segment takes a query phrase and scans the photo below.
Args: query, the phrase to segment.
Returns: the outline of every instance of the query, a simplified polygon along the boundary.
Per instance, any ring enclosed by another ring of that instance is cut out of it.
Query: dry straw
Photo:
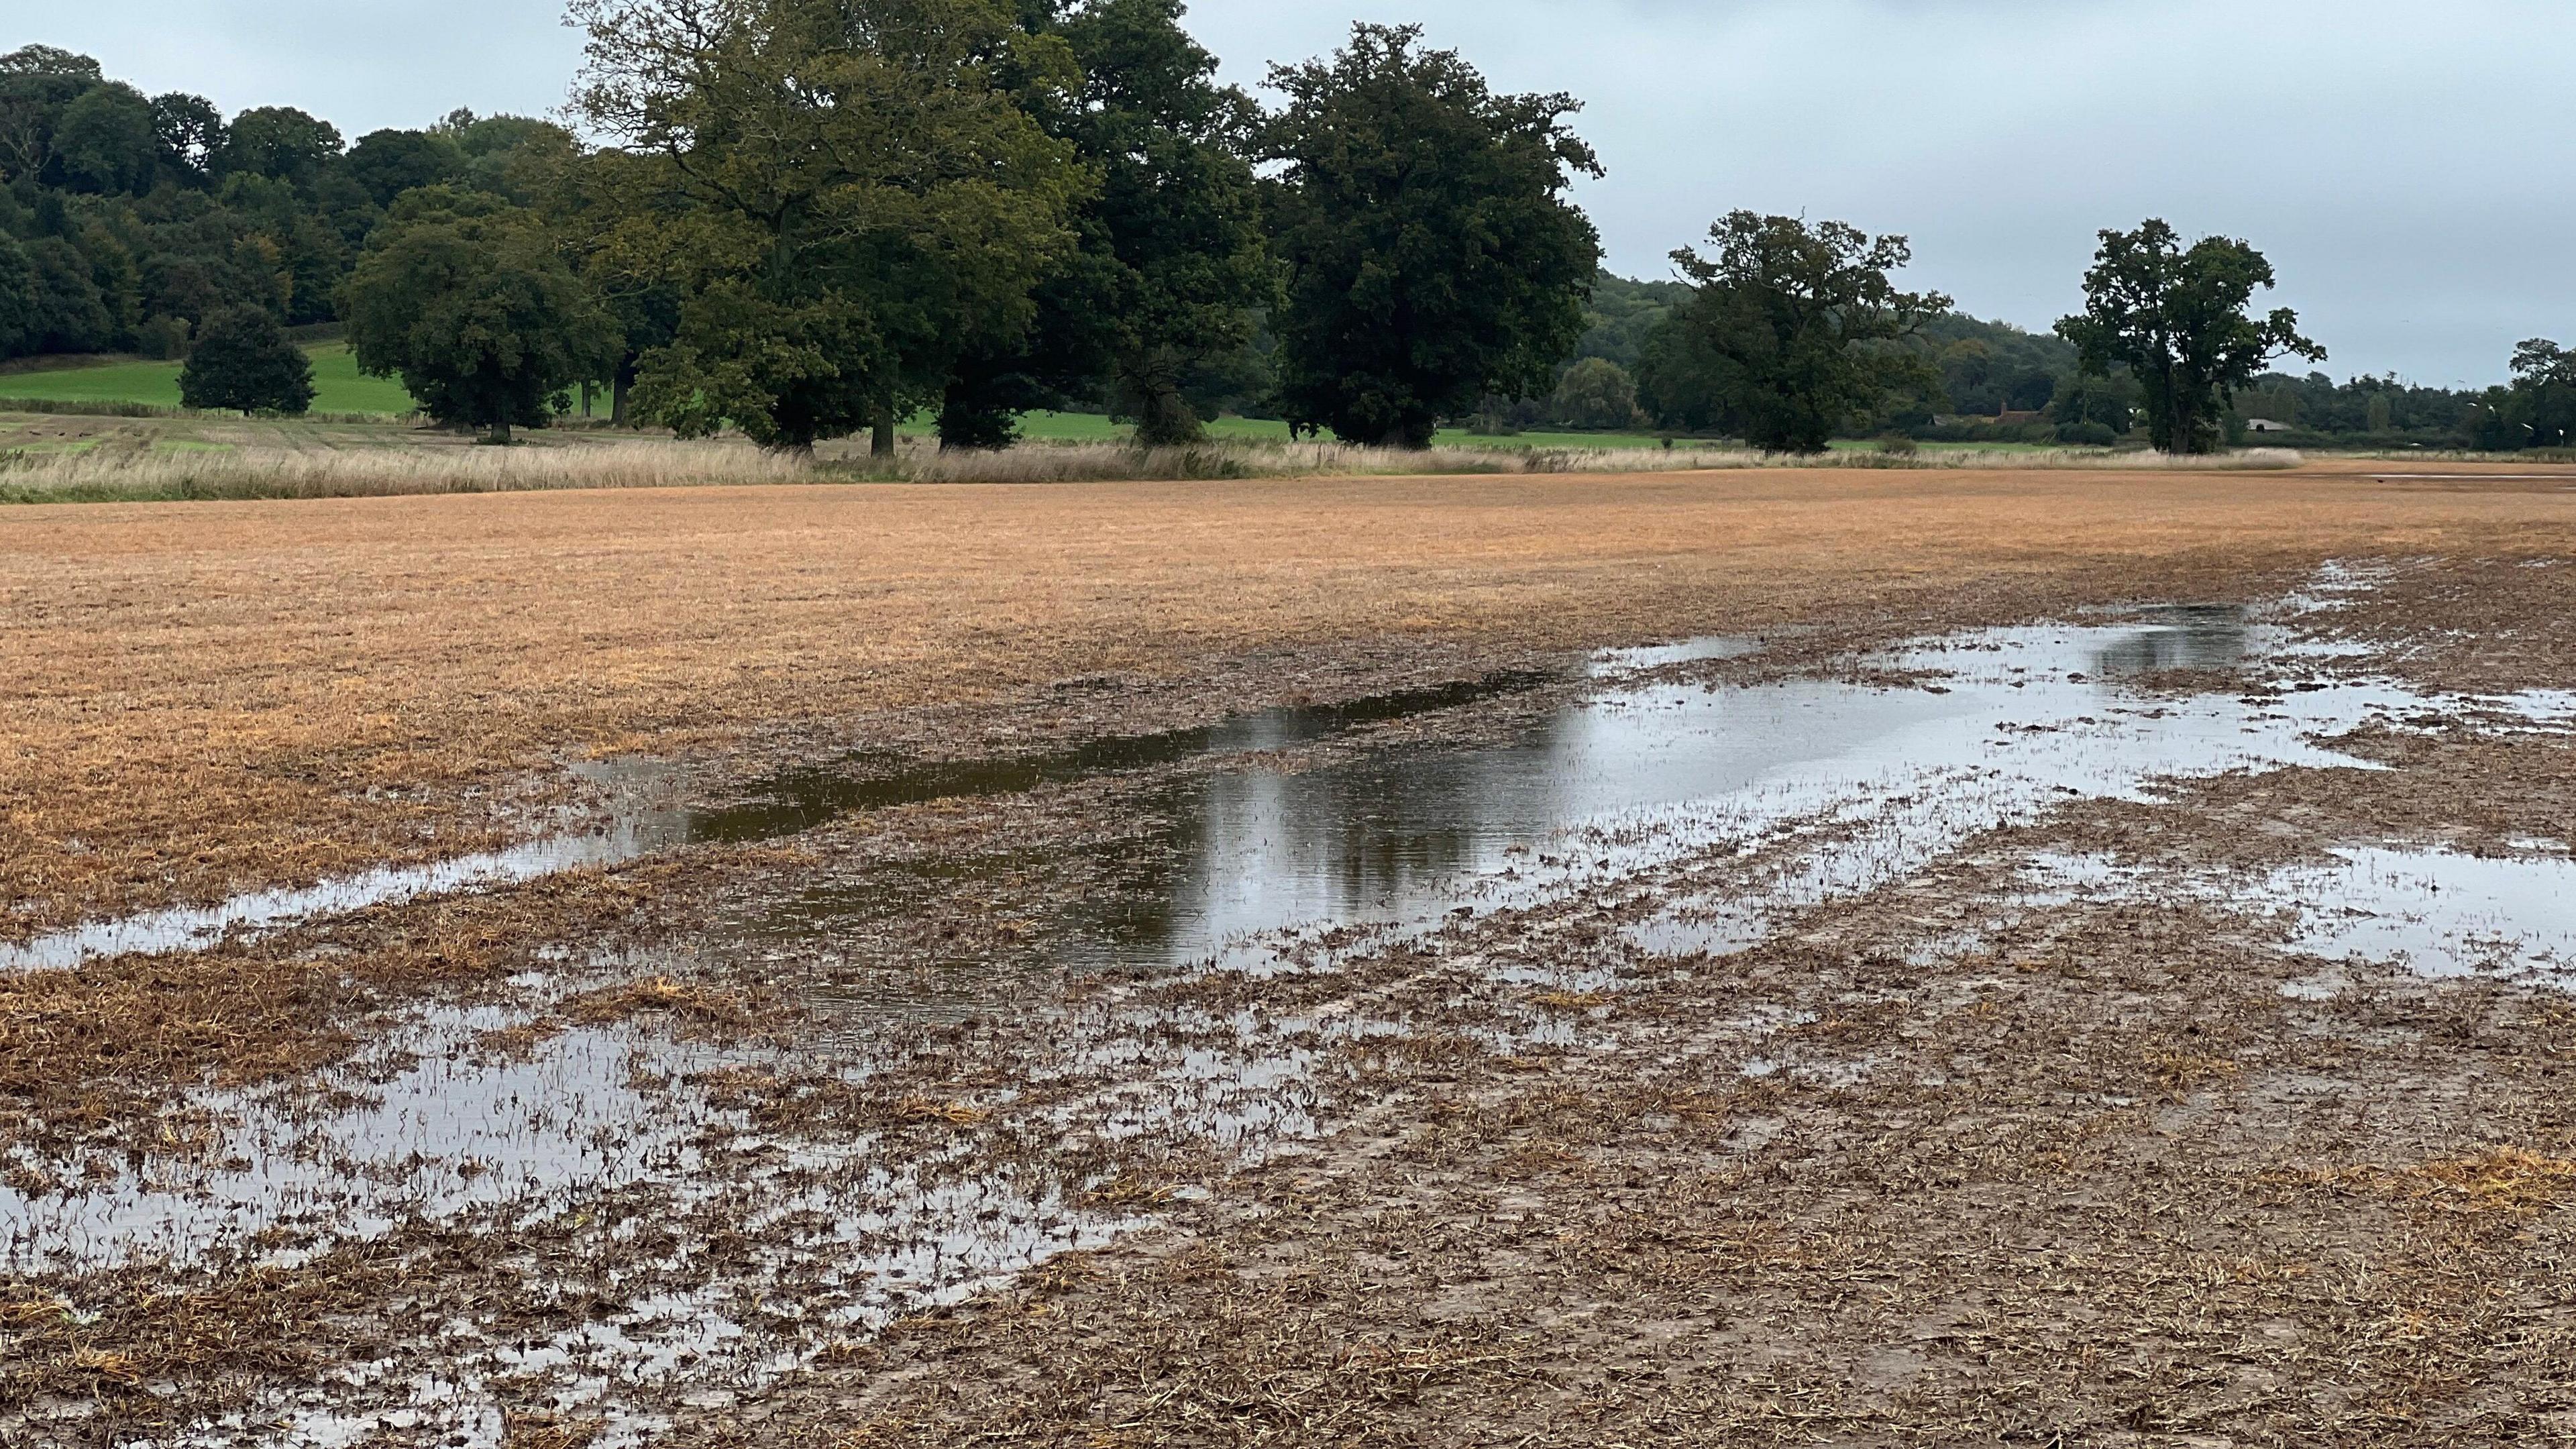
[[[1497,445],[1406,451],[1323,443],[1229,442],[1146,450],[1123,444],[1028,442],[1002,451],[942,452],[925,442],[908,442],[896,458],[768,453],[738,441],[698,442],[640,439],[493,448],[435,445],[335,450],[254,446],[182,452],[106,447],[80,452],[0,452],[0,501],[33,502],[354,497],[449,493],[888,481],[924,483],[1016,483],[1376,475],[1647,472],[1771,468],[2015,469],[2176,468],[2267,469],[2296,466],[2299,454],[2268,450],[2189,459],[2095,450],[1892,452],[1840,452],[1806,458],[1763,454],[1736,447],[1536,449]]]

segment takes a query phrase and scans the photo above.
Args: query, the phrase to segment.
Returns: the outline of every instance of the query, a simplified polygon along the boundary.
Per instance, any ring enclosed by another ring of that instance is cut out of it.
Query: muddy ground
[[[2545,499],[2514,518],[2346,519],[2344,533],[2415,530],[2404,549],[2191,548],[1831,593],[1818,572],[1728,648],[1587,659],[1585,649],[1700,633],[1569,611],[1542,635],[1352,631],[1144,671],[1079,671],[1010,698],[739,729],[720,758],[626,783],[704,810],[775,801],[820,767],[864,784],[953,757],[1035,759],[1276,705],[1381,698],[1456,680],[1476,690],[981,780],[505,887],[401,900],[166,955],[124,954],[0,978],[0,1434],[8,1443],[1485,1444],[2468,1444],[2576,1440],[2574,894],[2576,813],[2576,575]],[[1788,742],[1715,793],[1621,796],[1624,760],[1692,760],[1750,719]],[[1797,773],[1845,718],[1868,715],[1901,744],[1850,779]],[[1492,804],[1536,759],[1579,783],[1526,816]],[[159,897],[86,886],[43,925]],[[1320,858],[1319,896],[1262,893]]]

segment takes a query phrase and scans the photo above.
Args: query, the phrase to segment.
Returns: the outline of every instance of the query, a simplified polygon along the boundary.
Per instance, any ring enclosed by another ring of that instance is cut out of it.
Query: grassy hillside
[[[169,407],[180,407],[178,362],[135,361],[108,365],[0,375],[0,396],[65,401],[117,401]],[[307,349],[313,363],[317,393],[313,409],[328,413],[405,414],[414,410],[414,402],[398,380],[363,377],[345,343],[327,343]]]

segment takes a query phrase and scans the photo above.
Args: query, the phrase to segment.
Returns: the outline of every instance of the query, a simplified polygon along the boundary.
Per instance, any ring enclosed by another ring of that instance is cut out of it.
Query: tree
[[[59,75],[95,82],[103,81],[103,68],[96,59],[57,47],[40,44],[30,44],[0,57],[0,76],[37,75]]]
[[[209,177],[229,133],[220,111],[205,97],[182,93],[170,93],[155,98],[152,103],[155,135],[160,145],[163,163],[188,184],[201,184]]]
[[[524,205],[537,202],[536,187],[526,183],[543,181],[543,176],[522,175],[525,164],[536,159],[551,164],[580,153],[579,140],[563,127],[540,119],[510,115],[478,117],[470,110],[460,109],[441,119],[428,134],[453,147],[459,169],[459,183],[500,195]]]
[[[1259,113],[1247,96],[1215,82],[1216,60],[1183,30],[1179,0],[1091,0],[1060,14],[1053,0],[1023,6],[1031,33],[1061,39],[1080,71],[1080,90],[1065,96],[1046,83],[1014,87],[1046,133],[1068,143],[1100,184],[1072,218],[1079,245],[1036,287],[1036,313],[1024,335],[994,355],[962,357],[942,403],[939,432],[944,447],[1001,446],[1015,434],[1017,412],[1106,394],[1113,416],[1135,421],[1140,444],[1183,444],[1203,437],[1196,383],[1247,349],[1258,309],[1273,301],[1275,286],[1260,220],[1258,186],[1248,154]]]
[[[594,127],[627,143],[627,162],[607,169],[609,219],[592,252],[599,269],[682,298],[672,341],[645,353],[638,366],[637,406],[689,436],[732,423],[767,447],[797,449],[874,424],[882,451],[891,451],[895,418],[940,400],[960,358],[1005,351],[1033,317],[1032,290],[1073,244],[1066,219],[1090,181],[1065,144],[1047,136],[996,79],[1005,70],[1032,86],[1070,92],[1076,74],[1060,40],[1026,34],[994,0],[577,0],[574,13],[590,34],[577,106]]]
[[[1286,267],[1284,304],[1277,318],[1282,396],[1294,419],[1328,425],[1346,441],[1426,447],[1442,418],[1467,414],[1487,395],[1533,396],[1545,389],[1584,331],[1584,306],[1600,261],[1598,233],[1565,194],[1575,174],[1601,175],[1594,153],[1565,125],[1580,104],[1564,95],[1495,95],[1478,72],[1453,52],[1419,50],[1420,28],[1361,25],[1331,60],[1271,69],[1269,81],[1288,101],[1268,129],[1266,152],[1285,167],[1274,190],[1274,249]]]
[[[352,349],[362,372],[399,377],[435,421],[481,428],[497,441],[508,441],[513,426],[544,426],[567,400],[561,395],[574,384],[606,375],[621,345],[613,322],[577,279],[533,214],[486,195],[433,186],[409,193],[398,203],[340,295]]]
[[[12,356],[29,349],[39,325],[35,267],[24,249],[16,241],[0,231],[0,357]]]
[[[1748,441],[1767,452],[1823,452],[1837,428],[1871,409],[1893,388],[1930,381],[1922,358],[1903,343],[1951,305],[1946,295],[1899,291],[1889,275],[1910,263],[1910,245],[1904,236],[1872,237],[1840,221],[1811,226],[1801,219],[1739,210],[1711,228],[1714,261],[1692,248],[1673,252],[1674,264],[1697,288],[1669,324],[1690,340],[1667,348],[1676,359],[1693,358],[1711,371],[1687,384],[1658,378],[1658,389],[1699,390],[1741,425]]]
[[[56,162],[66,179],[85,191],[109,194],[141,195],[153,187],[163,153],[152,104],[139,91],[117,82],[95,86],[65,108],[56,129],[53,146]]]
[[[26,350],[37,353],[79,353],[106,350],[116,338],[115,320],[84,256],[67,238],[45,235],[27,244],[24,251],[31,264],[32,317],[26,332]]]
[[[1662,429],[1692,433],[1741,433],[1743,424],[1736,408],[1736,391],[1730,384],[1727,363],[1712,349],[1699,329],[1682,325],[1675,315],[1667,314],[1642,341],[1636,377],[1639,405]]]
[[[246,111],[231,121],[219,165],[225,172],[259,176],[307,187],[317,180],[325,166],[342,155],[344,141],[336,128],[295,108],[267,107]]]
[[[574,148],[545,154],[529,171],[539,215],[570,253],[573,267],[614,318],[623,340],[620,352],[603,383],[610,389],[612,424],[624,428],[630,421],[630,395],[646,355],[677,340],[682,297],[659,270],[621,255],[621,247],[632,240],[620,230],[629,222],[621,209],[648,192],[659,169],[654,159],[614,150],[587,152]]]
[[[2298,333],[2295,312],[2279,308],[2260,320],[2247,312],[2254,292],[2276,285],[2273,270],[2265,257],[2243,241],[2211,236],[2185,249],[2168,223],[2152,218],[2134,232],[2103,231],[2095,264],[2086,277],[2087,311],[2059,322],[2057,332],[2078,348],[2085,371],[2098,375],[2125,364],[2142,387],[2151,441],[2168,454],[2214,452],[2224,438],[2222,422],[2235,394],[2272,361],[2287,355],[2323,361],[2325,349]]]
[[[42,177],[51,162],[57,125],[64,110],[87,91],[103,82],[101,67],[96,60],[51,46],[31,45],[0,56],[0,183]]]
[[[1633,426],[1637,411],[1637,392],[1629,373],[1615,364],[1600,358],[1586,358],[1574,364],[1561,379],[1550,400],[1549,411],[1559,422],[1578,428],[1608,430]]]
[[[1247,154],[1259,112],[1241,91],[1215,83],[1217,60],[1183,31],[1178,0],[1095,0],[1066,21],[1062,32],[1084,76],[1084,89],[1063,132],[1104,180],[1081,220],[1085,256],[1097,257],[1114,409],[1135,420],[1141,444],[1193,443],[1203,436],[1201,420],[1185,394],[1192,373],[1213,358],[1242,349],[1251,337],[1254,310],[1273,300],[1275,285],[1260,219],[1257,183]]]
[[[405,191],[452,181],[464,170],[466,159],[455,141],[443,135],[411,130],[383,129],[364,135],[348,153],[344,165],[348,174],[366,188],[376,205],[389,207]]]
[[[2061,379],[2049,404],[2050,416],[2062,428],[2092,425],[2107,429],[2116,437],[2127,436],[2135,426],[2140,394],[2137,384],[2125,371],[2117,375],[2077,373]]]
[[[2535,447],[2562,448],[2576,440],[2576,354],[2547,339],[2531,339],[2518,345],[2510,363],[2513,380],[2509,387],[2494,388],[2469,409],[2463,431],[2472,446],[2482,451],[2515,451]]]
[[[179,376],[183,406],[195,409],[227,409],[300,415],[308,411],[315,394],[310,360],[267,311],[237,306],[209,318]]]

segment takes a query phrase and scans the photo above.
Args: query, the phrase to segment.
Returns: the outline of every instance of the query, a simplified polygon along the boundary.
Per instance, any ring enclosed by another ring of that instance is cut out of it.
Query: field
[[[49,371],[0,372],[0,397],[80,402],[129,402],[173,409],[181,405],[179,378],[182,364],[176,362],[134,361]],[[329,414],[409,414],[416,407],[399,380],[368,377],[358,371],[354,357],[345,344],[331,343],[309,348],[316,388],[314,411]]]
[[[0,397],[79,402],[129,402],[172,409],[180,406],[178,362],[133,361],[99,366],[0,374]],[[412,412],[415,405],[398,380],[363,377],[344,343],[311,347],[317,392],[314,409],[320,413],[400,415]],[[1492,436],[1445,428],[1434,441],[1441,447],[1540,449],[1661,449],[1663,437],[1652,433],[1532,431],[1508,436]],[[1020,436],[1046,442],[1112,442],[1132,438],[1132,428],[1100,414],[1038,412],[1023,416]],[[1219,440],[1288,441],[1286,423],[1228,416],[1209,423],[1209,436]],[[933,423],[927,417],[910,420],[901,431],[916,439],[934,435]],[[1976,445],[1982,450],[2025,451],[2030,445]],[[1972,445],[1924,444],[1931,451],[1963,450]],[[1874,443],[1847,442],[1835,445],[1844,449],[1876,448]]]
[[[0,901],[0,1443],[349,1439],[788,1444],[2453,1443],[2551,1439],[2576,1424],[2576,1000],[2576,815],[2576,470],[2341,462],[2234,473],[2036,466],[693,487],[0,508]],[[6,447],[285,449],[280,440],[65,418]],[[413,446],[363,429],[293,435],[315,453]]]

